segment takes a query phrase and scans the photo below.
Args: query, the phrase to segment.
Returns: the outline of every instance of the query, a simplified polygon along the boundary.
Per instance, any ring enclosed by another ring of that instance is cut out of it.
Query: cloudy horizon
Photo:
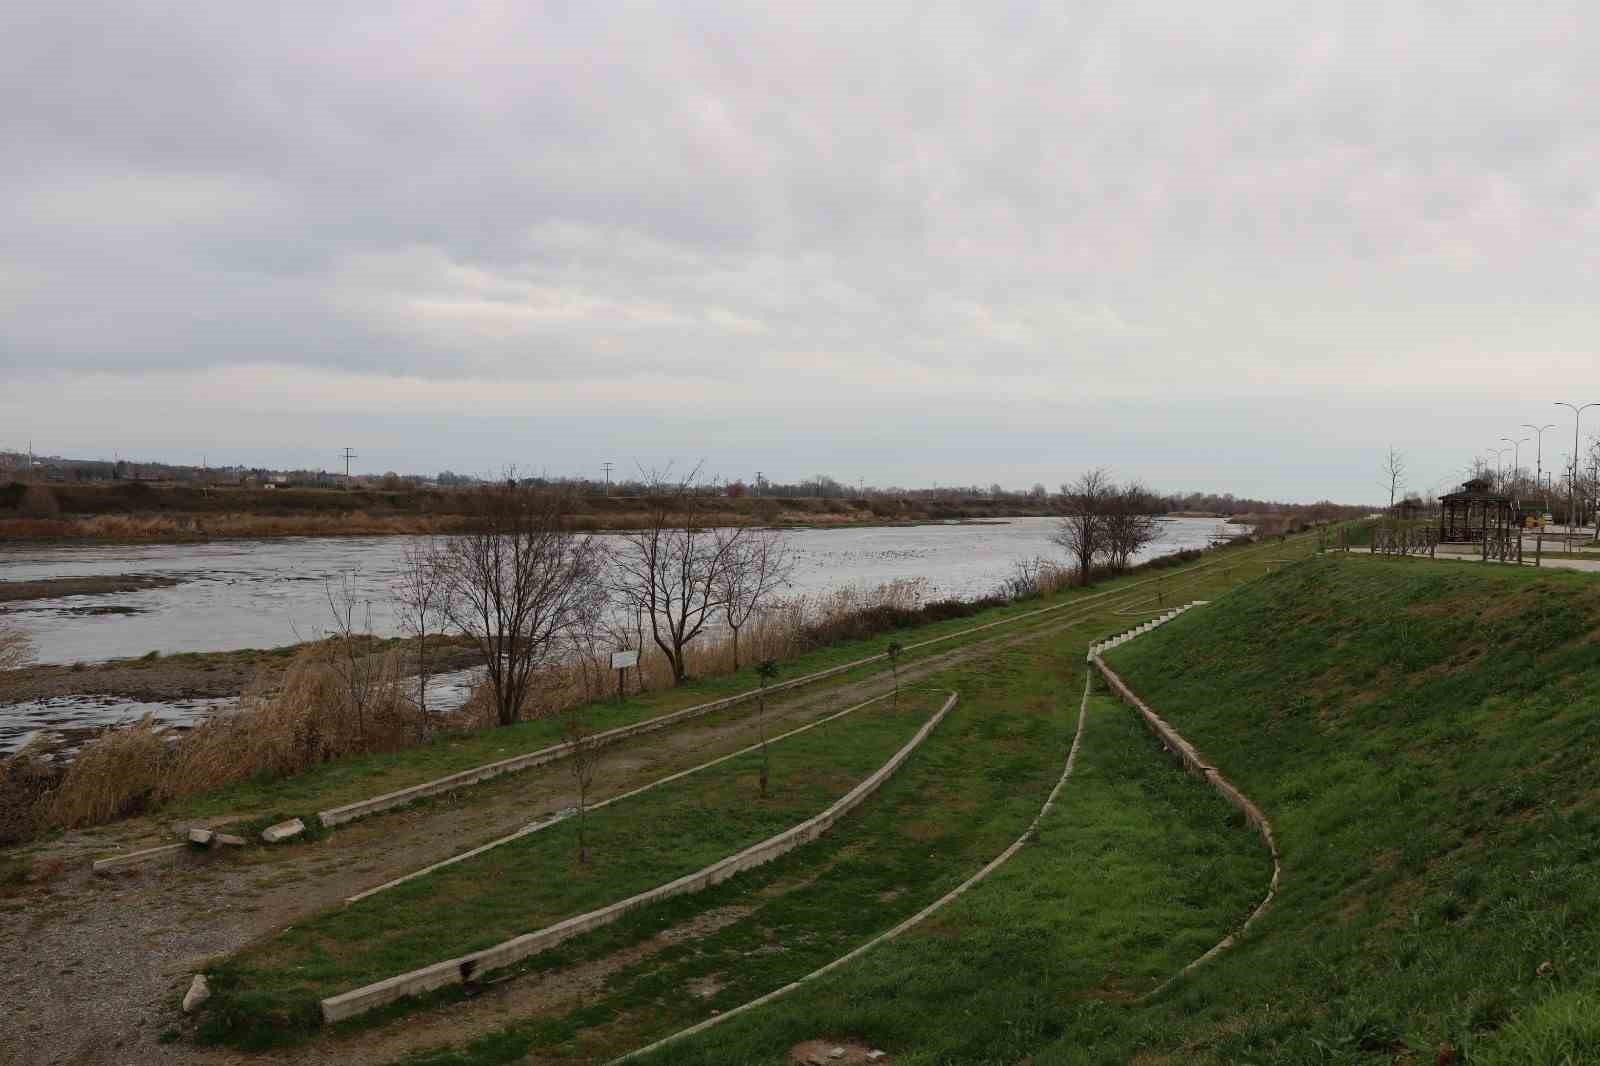
[[[490,470],[509,462],[566,475],[697,460],[721,476],[792,481],[823,472],[849,483],[1053,485],[1093,465],[1158,486],[1287,499],[1377,500],[1385,449],[1408,454],[1412,489],[1435,492],[1524,423],[1555,424],[1542,443],[1546,470],[1572,449],[1572,415],[1553,401],[1599,401],[1594,293],[1600,233],[1600,13],[1583,5],[1235,4],[1191,15],[1172,5],[461,5],[449,11],[384,5],[78,4],[0,12],[0,118],[8,150],[0,164],[0,448],[222,464],[329,467],[348,445],[364,471]]]

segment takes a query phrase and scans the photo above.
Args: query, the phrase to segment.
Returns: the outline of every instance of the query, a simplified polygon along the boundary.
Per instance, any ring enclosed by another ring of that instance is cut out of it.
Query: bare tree
[[[439,558],[448,590],[446,609],[450,625],[477,644],[495,698],[497,724],[508,725],[518,720],[534,672],[552,659],[561,643],[604,605],[598,542],[564,528],[564,496],[527,487],[508,477],[505,483],[481,489],[473,502],[474,531],[449,537]]]
[[[1406,457],[1391,445],[1386,452],[1380,472],[1382,479],[1381,484],[1387,487],[1389,494],[1389,510],[1392,515],[1396,499],[1403,487],[1406,470]]]
[[[563,717],[563,736],[569,747],[567,762],[578,792],[577,817],[577,829],[580,864],[586,864],[588,859],[586,819],[589,793],[598,764],[601,746],[592,725],[582,712],[581,706],[576,705],[567,709]]]
[[[1077,481],[1061,485],[1066,512],[1052,538],[1075,559],[1081,585],[1089,584],[1095,559],[1109,550],[1106,540],[1106,514],[1109,499],[1114,489],[1110,476],[1102,467],[1081,474]]]
[[[767,686],[778,675],[779,667],[775,659],[768,658],[757,664],[756,671],[760,680],[758,714],[762,759],[760,778],[760,794],[764,798],[768,795],[769,779],[769,757],[765,716],[765,694]]]
[[[336,587],[331,581],[324,580],[325,595],[332,623],[326,632],[330,645],[329,664],[339,684],[341,692],[355,716],[361,741],[366,742],[368,712],[379,697],[388,676],[383,657],[375,652],[372,632],[371,601],[361,596],[356,573],[345,571]]]
[[[400,571],[393,588],[401,630],[416,641],[416,703],[419,714],[419,729],[425,736],[428,725],[427,687],[432,673],[427,653],[429,636],[439,636],[444,624],[448,586],[442,578],[438,548],[431,539],[424,541],[412,541],[403,549]]]
[[[681,480],[672,480],[667,472],[642,472],[645,483],[646,525],[621,535],[612,552],[613,590],[625,608],[636,610],[648,623],[653,641],[670,663],[675,686],[687,680],[686,649],[725,604],[723,574],[732,555],[742,550],[750,529],[742,526],[718,532],[703,525],[692,486],[698,467]]]
[[[725,621],[732,635],[733,665],[736,671],[739,666],[739,636],[742,628],[770,598],[775,591],[787,586],[795,564],[786,534],[778,529],[723,531],[723,536],[736,536],[737,542],[723,555],[723,565],[714,580],[714,593],[722,602]]]
[[[1126,570],[1134,554],[1155,540],[1159,531],[1159,524],[1153,512],[1159,507],[1159,500],[1141,483],[1135,481],[1113,489],[1107,494],[1104,528],[1105,550],[1116,570]]]

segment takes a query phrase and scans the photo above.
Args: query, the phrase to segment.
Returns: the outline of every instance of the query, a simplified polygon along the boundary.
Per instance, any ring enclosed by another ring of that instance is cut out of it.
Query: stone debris
[[[299,835],[305,831],[305,824],[299,817],[267,827],[261,834],[263,841],[270,844],[276,843],[287,840]]]
[[[845,1048],[836,1046],[829,1051],[828,1055],[829,1059],[835,1060],[842,1059],[845,1055]]]
[[[867,1052],[866,1061],[870,1063],[877,1063],[887,1059],[887,1053],[881,1050],[874,1049]]]
[[[239,836],[220,832],[212,832],[211,839],[212,846],[222,845],[229,846],[244,846],[247,842],[244,838]]]
[[[214,834],[211,830],[199,827],[193,827],[187,830],[187,842],[200,846],[209,846],[212,842]]]
[[[190,1013],[199,1005],[209,998],[210,993],[207,981],[203,974],[196,974],[182,1001],[182,1009],[184,1013]]]

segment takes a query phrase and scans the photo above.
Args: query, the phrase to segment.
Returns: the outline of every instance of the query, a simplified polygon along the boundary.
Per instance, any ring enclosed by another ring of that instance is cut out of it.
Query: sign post
[[[637,668],[639,654],[637,650],[630,649],[613,652],[611,656],[611,667],[618,671],[618,698],[620,704],[625,701],[625,677],[626,669],[630,667]]]

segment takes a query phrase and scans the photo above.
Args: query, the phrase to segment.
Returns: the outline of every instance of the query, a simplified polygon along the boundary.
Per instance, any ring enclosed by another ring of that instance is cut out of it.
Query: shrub
[[[36,739],[10,758],[0,759],[0,847],[21,842],[32,837],[38,828],[40,800],[60,781],[61,769],[39,756],[43,748]]]

